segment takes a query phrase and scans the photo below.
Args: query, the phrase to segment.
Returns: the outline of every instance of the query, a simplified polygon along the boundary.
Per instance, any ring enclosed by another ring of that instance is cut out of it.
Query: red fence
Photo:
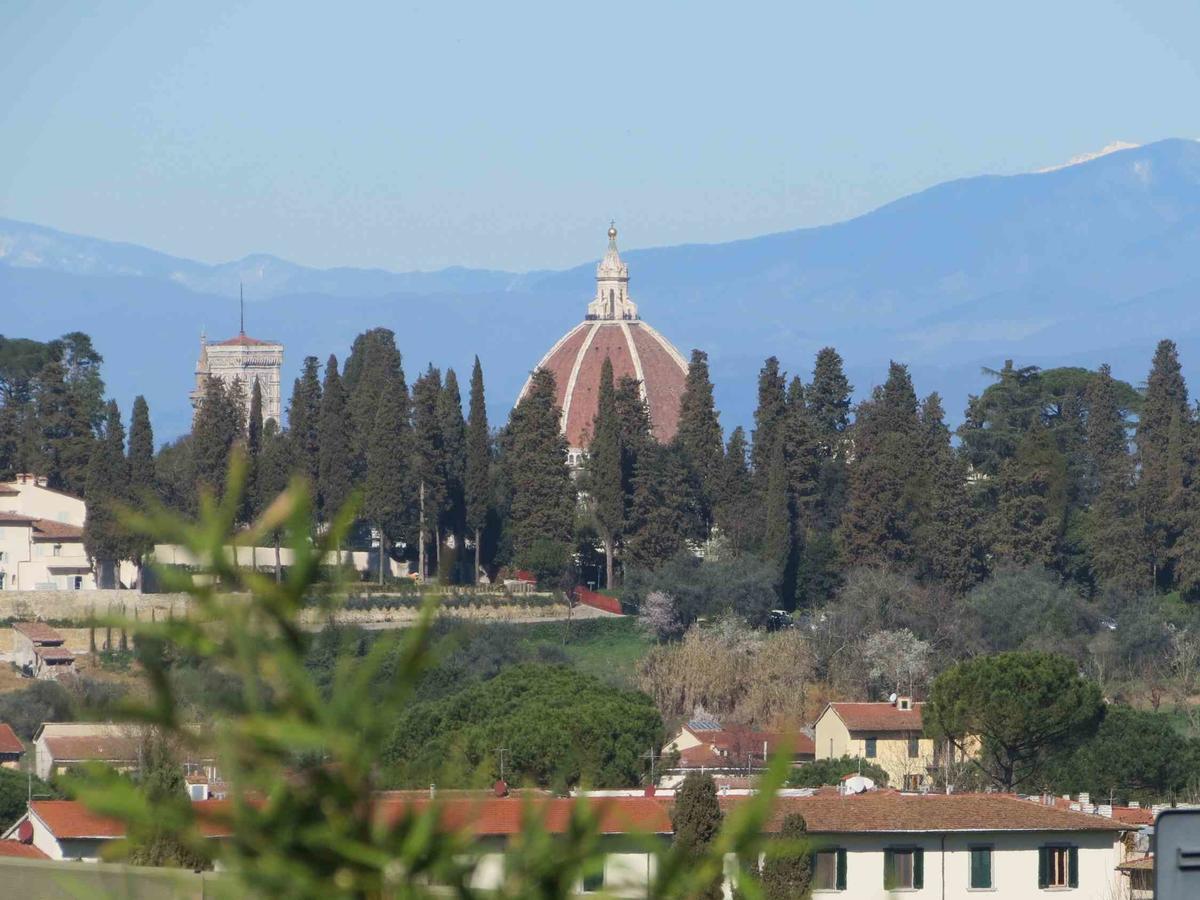
[[[622,614],[621,604],[618,599],[601,594],[584,587],[577,587],[575,593],[575,599],[579,603],[608,612],[616,614]]]

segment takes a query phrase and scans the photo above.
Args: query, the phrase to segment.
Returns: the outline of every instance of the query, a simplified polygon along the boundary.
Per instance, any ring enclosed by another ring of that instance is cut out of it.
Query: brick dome
[[[615,381],[629,375],[640,382],[642,395],[649,409],[653,437],[664,443],[672,439],[677,431],[680,403],[686,381],[687,363],[673,345],[638,316],[637,307],[628,296],[628,270],[616,251],[616,228],[609,228],[609,249],[597,270],[597,291],[584,321],[567,332],[540,361],[538,367],[550,370],[555,376],[561,426],[575,461],[589,442],[597,409],[600,378],[604,358],[611,360]],[[529,387],[528,380],[520,393],[522,398]]]

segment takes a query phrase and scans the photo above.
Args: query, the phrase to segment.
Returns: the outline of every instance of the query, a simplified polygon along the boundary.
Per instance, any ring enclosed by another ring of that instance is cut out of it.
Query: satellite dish
[[[898,695],[894,692],[889,695],[889,702],[893,704],[897,701]]]

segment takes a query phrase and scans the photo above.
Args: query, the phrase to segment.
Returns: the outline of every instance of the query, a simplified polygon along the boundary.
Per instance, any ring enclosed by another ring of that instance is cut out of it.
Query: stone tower
[[[238,380],[243,387],[246,407],[245,412],[248,417],[252,385],[256,379],[260,385],[264,423],[273,418],[281,427],[281,375],[284,347],[279,342],[257,339],[246,335],[243,325],[237,337],[217,342],[209,342],[202,334],[200,352],[195,372],[196,384],[190,396],[194,410],[198,410],[209,378],[216,377],[228,384]]]

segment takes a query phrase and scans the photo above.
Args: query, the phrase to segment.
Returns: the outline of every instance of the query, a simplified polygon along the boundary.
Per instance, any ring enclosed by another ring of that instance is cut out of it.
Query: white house
[[[18,667],[27,671],[37,678],[53,679],[65,671],[74,671],[74,654],[64,646],[65,640],[59,632],[42,622],[16,622],[12,624],[13,640],[13,661]]]
[[[29,474],[19,474],[13,481],[0,484],[0,590],[82,589],[95,586],[92,568],[83,547],[82,530],[86,514],[84,503],[81,499],[46,487],[45,479]]]

